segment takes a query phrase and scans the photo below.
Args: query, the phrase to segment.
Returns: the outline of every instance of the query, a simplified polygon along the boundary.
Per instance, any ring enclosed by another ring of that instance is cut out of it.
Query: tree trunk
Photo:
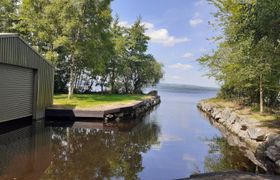
[[[111,89],[112,93],[115,93],[116,92],[115,87],[115,72],[114,71],[116,70],[113,70],[111,80]]]
[[[262,75],[260,77],[259,87],[260,91],[259,90],[260,95],[259,93],[260,103],[260,112],[263,113],[263,88]]]
[[[125,77],[124,83],[125,89],[125,93],[128,94],[129,94],[129,88],[130,84],[129,86],[129,80],[126,78]]]
[[[80,81],[81,75],[78,75],[78,73],[76,79],[75,77],[75,82],[74,89],[77,89],[80,85]]]
[[[100,85],[101,89],[101,93],[105,92],[104,91],[104,86],[102,82]]]
[[[94,83],[93,79],[90,83],[90,86],[89,84],[87,92],[91,92],[93,84],[94,84]]]
[[[70,75],[69,79],[68,94],[68,99],[70,99],[73,95],[75,86],[76,78],[76,69],[75,60],[73,57],[72,62],[72,64],[70,66]]]
[[[72,96],[74,91],[75,81],[73,69],[72,67],[70,70],[70,73],[69,83],[68,90],[68,98],[69,100]]]

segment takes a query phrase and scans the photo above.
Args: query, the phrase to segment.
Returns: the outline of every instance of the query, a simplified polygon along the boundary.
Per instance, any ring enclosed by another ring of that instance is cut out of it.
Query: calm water
[[[67,124],[46,125],[44,121],[31,125],[26,125],[13,130],[1,129],[0,142],[0,180],[5,178],[30,179],[133,179],[170,179],[187,177],[193,173],[197,173],[236,169],[240,170],[253,171],[255,166],[239,152],[237,148],[229,146],[219,131],[210,124],[206,117],[197,110],[196,104],[199,100],[215,96],[216,91],[211,90],[193,89],[186,87],[163,86],[158,89],[163,102],[144,118],[128,122],[113,123],[108,125],[98,122],[79,121]]]

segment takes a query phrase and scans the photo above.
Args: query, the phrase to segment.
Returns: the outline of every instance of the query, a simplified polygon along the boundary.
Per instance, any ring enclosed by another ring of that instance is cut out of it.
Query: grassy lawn
[[[228,107],[235,110],[238,114],[246,116],[252,119],[254,119],[260,121],[272,121],[280,119],[279,115],[274,113],[269,113],[268,111],[264,113],[261,113],[256,110],[256,107],[244,106],[241,105],[237,102],[227,100],[218,98],[213,98],[206,100],[206,102],[213,104],[217,107],[223,108]]]
[[[132,104],[150,97],[151,96],[143,95],[129,95],[109,94],[104,95],[100,94],[75,94],[69,101],[67,98],[67,94],[56,94],[58,95],[54,95],[54,106],[58,107],[76,109],[82,109],[95,108],[93,109],[99,108],[110,107],[126,105]]]

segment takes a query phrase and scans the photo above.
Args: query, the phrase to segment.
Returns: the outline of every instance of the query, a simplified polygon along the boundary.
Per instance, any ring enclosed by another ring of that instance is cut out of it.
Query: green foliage
[[[215,15],[216,21],[215,25],[222,30],[222,37],[216,37],[218,43],[218,47],[213,53],[200,58],[198,61],[203,65],[209,68],[210,70],[208,75],[216,78],[222,85],[220,95],[225,98],[233,98],[238,99],[248,104],[259,102],[262,110],[263,103],[267,106],[275,106],[278,102],[277,98],[280,89],[279,82],[280,77],[279,70],[280,66],[279,61],[279,28],[274,28],[278,25],[280,14],[280,3],[275,0],[265,1],[267,0],[253,0],[242,3],[240,1],[226,0],[209,0],[209,2],[216,6],[218,10]]]
[[[19,0],[0,0],[0,32],[13,32],[14,26],[18,19],[17,14],[16,16],[16,11],[18,7]]]
[[[142,88],[148,86],[157,84],[163,76],[162,65],[158,63],[152,55],[146,53],[148,47],[148,43],[149,37],[145,35],[145,28],[141,21],[140,17],[136,21],[130,28],[119,27],[118,17],[116,17],[111,28],[112,36],[113,34],[112,40],[114,44],[114,54],[110,60],[107,66],[108,79],[108,83],[113,93],[114,92],[137,93],[142,93]]]
[[[146,53],[148,46],[149,37],[145,35],[145,28],[139,17],[130,29],[119,26],[118,17],[113,21],[110,8],[111,0],[78,0],[74,1],[56,0],[25,0],[21,1],[15,0],[11,1],[5,0],[0,0],[0,31],[11,32],[11,31],[20,33],[25,39],[56,67],[55,80],[55,92],[65,92],[68,88],[69,98],[76,91],[82,92],[87,91],[92,91],[92,85],[99,85],[103,91],[108,86],[113,93],[120,93],[124,92],[129,93],[135,92],[140,93],[143,87],[156,84],[162,76],[162,72],[161,67],[152,56]]]

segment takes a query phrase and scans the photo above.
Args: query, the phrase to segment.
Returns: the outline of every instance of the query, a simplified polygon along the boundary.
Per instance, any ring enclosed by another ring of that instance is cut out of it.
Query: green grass
[[[118,105],[123,105],[132,103],[143,100],[151,96],[143,95],[129,95],[109,94],[104,95],[100,94],[76,94],[69,100],[68,101],[67,94],[57,94],[55,95],[54,96],[54,106],[59,106],[65,108],[91,108],[102,107]]]

